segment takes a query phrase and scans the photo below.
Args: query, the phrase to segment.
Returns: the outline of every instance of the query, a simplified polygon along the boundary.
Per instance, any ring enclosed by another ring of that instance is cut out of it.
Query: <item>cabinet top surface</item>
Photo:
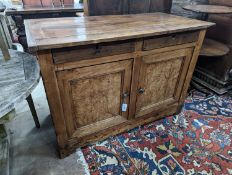
[[[35,19],[25,20],[25,26],[27,38],[28,46],[31,51],[35,51],[49,49],[67,47],[99,43],[104,42],[108,42],[120,40],[124,40],[159,35],[171,33],[188,31],[200,29],[204,29],[215,24],[208,22],[162,13],[150,13],[148,14],[126,15],[104,16],[79,17],[61,18],[39,19]]]

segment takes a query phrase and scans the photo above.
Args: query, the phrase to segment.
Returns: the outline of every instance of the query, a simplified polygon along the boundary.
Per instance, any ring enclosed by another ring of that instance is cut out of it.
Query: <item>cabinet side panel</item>
[[[187,95],[187,93],[192,77],[194,71],[200,52],[205,36],[206,32],[206,30],[201,30],[203,31],[200,31],[198,40],[196,44],[196,46],[193,52],[192,58],[190,62],[189,69],[188,67],[188,72],[186,77],[182,91],[180,101],[181,105],[183,103]]]
[[[64,150],[68,145],[67,144],[67,133],[65,125],[65,121],[64,119],[62,106],[61,102],[59,89],[58,86],[55,72],[54,67],[52,60],[52,56],[50,51],[40,51],[37,55],[41,70],[41,72],[44,84],[49,105],[53,120],[55,128],[58,143],[60,151],[60,157],[64,157],[67,153],[60,150]]]

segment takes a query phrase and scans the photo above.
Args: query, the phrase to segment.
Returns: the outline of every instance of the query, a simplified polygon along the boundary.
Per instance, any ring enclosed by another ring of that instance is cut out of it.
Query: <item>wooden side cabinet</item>
[[[151,43],[146,48],[148,38],[87,45],[83,47],[74,47],[59,49],[51,49],[48,59],[55,72],[54,78],[57,82],[57,87],[62,110],[63,121],[68,148],[61,149],[61,155],[67,155],[67,150],[70,151],[77,147],[85,145],[94,141],[103,139],[113,134],[116,134],[144,123],[157,119],[166,115],[171,115],[178,111],[178,107],[183,103],[182,95],[184,90],[184,83],[189,83],[190,79],[186,79],[195,48],[195,46],[199,39],[200,31],[195,31],[187,34],[197,36],[187,40],[183,37],[187,33],[180,33],[158,37],[159,41],[163,42],[172,35],[172,43],[160,45],[156,47],[151,45],[158,43]],[[41,67],[48,67],[41,61]],[[49,87],[45,79],[45,87]],[[42,55],[38,56],[43,60]]]
[[[37,54],[52,116],[56,133],[60,156],[64,157],[75,151],[79,147],[98,141],[161,118],[178,112],[184,102],[191,79],[207,28],[214,24],[206,22],[160,13],[149,14],[102,16],[57,19],[29,20],[25,24],[29,49]]]
[[[80,138],[97,132],[100,130],[109,128],[124,123],[129,119],[129,106],[135,105],[135,116],[130,116],[132,118],[141,117],[152,112],[162,109],[165,109],[166,106],[179,103],[181,92],[186,75],[193,51],[192,47],[188,48],[184,48],[173,51],[169,51],[153,54],[145,55],[138,59],[140,60],[138,67],[139,76],[137,84],[138,83],[136,95],[131,92],[131,81],[137,78],[132,75],[134,58],[126,57],[121,61],[107,62],[95,65],[92,65],[92,60],[87,61],[91,66],[69,69],[61,71],[57,71],[56,75],[60,92],[61,101],[63,108],[65,122],[69,139],[76,138]],[[136,103],[130,103],[130,95],[136,96]]]
[[[49,104],[59,102],[59,105],[55,104],[56,108],[52,107],[58,118],[54,121],[55,126],[59,133],[60,139],[65,144],[60,148],[61,158],[72,152],[76,148],[127,130],[139,125],[158,119],[166,115],[171,115],[178,112],[178,108],[182,105],[185,97],[190,80],[187,75],[192,73],[194,67],[190,68],[191,62],[196,51],[196,44],[202,40],[199,37],[204,35],[205,31],[194,31],[186,34],[196,36],[191,39],[185,40],[186,33],[181,33],[162,35],[151,39],[157,39],[164,44],[156,46],[156,42],[147,45],[146,41],[152,38],[147,38],[88,45],[79,47],[72,47],[38,52],[42,73],[49,98]],[[51,67],[55,77],[51,77],[51,73],[44,71]],[[171,43],[164,42],[171,36]],[[48,87],[57,87],[57,92]],[[53,98],[56,94],[58,102]],[[51,78],[55,80],[52,84]],[[59,113],[56,109],[60,108]],[[49,95],[50,92],[55,95]]]

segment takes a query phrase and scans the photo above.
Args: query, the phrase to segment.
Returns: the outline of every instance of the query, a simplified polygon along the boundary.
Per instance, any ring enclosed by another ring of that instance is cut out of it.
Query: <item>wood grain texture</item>
[[[68,141],[67,131],[65,125],[65,121],[63,113],[63,107],[61,103],[60,94],[57,81],[54,67],[52,59],[52,55],[50,51],[48,50],[46,51],[42,51],[38,53],[37,53],[42,76],[48,101],[55,128],[56,135],[59,148],[59,150],[61,150],[66,149],[68,145],[67,141]],[[65,153],[61,151],[60,151],[60,155],[61,157],[65,155]]]
[[[54,36],[65,35],[71,36],[76,33],[73,29],[79,31],[78,40],[74,37],[74,42],[60,40],[57,44],[50,45],[51,50],[43,51],[38,51],[38,57],[41,67],[43,77],[45,81],[45,87],[55,126],[61,157],[65,157],[79,147],[121,132],[125,131],[134,127],[160,118],[165,115],[171,115],[178,112],[181,105],[183,104],[196,62],[202,45],[206,30],[213,23],[194,21],[164,14],[159,13],[157,14],[151,14],[116,16],[110,16],[82,18],[83,21],[77,24],[72,18],[68,18],[66,24],[73,22],[72,26],[64,29],[61,25],[60,20],[46,28],[47,32],[43,33],[38,32],[40,36],[45,37],[49,34]],[[122,96],[126,91],[128,94],[124,102],[129,106],[126,112],[121,112],[121,105],[123,101]],[[42,24],[41,20],[33,20],[34,24]],[[30,38],[32,42],[37,41],[36,37]],[[179,20],[183,20],[181,26],[177,25]],[[104,25],[104,34],[99,27]],[[173,41],[169,41],[170,36],[175,36]],[[86,38],[80,41],[83,33]],[[79,27],[85,25],[84,31]],[[52,21],[45,19],[46,23]],[[140,28],[141,24],[145,24],[145,26]],[[145,91],[140,91],[142,87]]]
[[[188,32],[177,34],[162,35],[162,36],[150,38],[144,40],[143,49],[144,51],[149,50],[151,50],[166,47],[180,45],[182,44],[196,42],[198,38],[199,33],[198,31],[196,32]]]
[[[75,47],[60,49],[56,49],[52,50],[54,62],[57,64],[77,61],[102,57],[127,53],[132,53],[134,50],[134,42],[132,41],[123,41],[119,42],[105,43],[91,45],[87,45],[83,46]]]
[[[65,71],[57,72],[57,76],[60,90],[61,94],[61,98],[63,106],[67,129],[70,137],[78,134],[82,135],[80,128],[93,124],[96,124],[95,129],[100,130],[102,126],[106,127],[103,122],[97,129],[97,123],[107,119],[113,118],[120,115],[127,119],[128,115],[128,109],[125,113],[121,111],[122,98],[122,94],[126,92],[130,92],[131,73],[132,67],[132,60],[126,60],[113,63],[98,65]],[[124,99],[125,103],[129,104],[129,97]],[[89,129],[84,132],[91,134]]]
[[[169,105],[162,109],[161,109],[154,111],[153,112],[142,117],[134,118],[130,120],[126,120],[126,121],[117,125],[105,128],[102,130],[95,132],[95,134],[86,135],[82,137],[77,139],[73,139],[69,140],[69,145],[68,149],[66,149],[60,150],[66,154],[66,156],[74,152],[75,152],[76,148],[79,147],[85,146],[85,145],[94,143],[96,141],[103,140],[113,135],[119,134],[120,133],[125,132],[134,128],[141,125],[147,124],[153,121],[160,119],[164,116],[166,116],[174,114],[177,110],[178,104],[172,104],[174,105]]]
[[[61,3],[59,0],[55,2],[55,7],[50,7],[30,8],[20,8],[20,6],[16,6],[14,10],[14,6],[13,5],[13,9],[11,8],[6,9],[5,13],[13,19],[15,23],[17,30],[16,32],[18,36],[18,40],[19,42],[23,47],[25,51],[28,51],[27,41],[24,24],[24,20],[27,19],[55,18],[66,17],[76,17],[80,15],[81,14],[76,14],[79,12],[83,12],[83,8],[81,4],[79,3],[75,4],[75,6],[63,7],[61,7],[60,4],[58,8],[57,5],[58,5],[56,2]]]
[[[141,61],[141,56],[143,44],[143,39],[137,39],[135,43],[135,55],[133,65],[132,79],[131,86],[130,100],[129,115],[129,119],[133,119],[135,115],[136,109],[136,104],[137,94],[139,79],[139,71],[142,60]]]
[[[51,19],[46,19],[26,20],[25,25],[28,45],[30,50],[33,51],[46,49],[66,47],[93,44],[104,42],[108,42],[122,40],[145,37],[150,36],[154,36],[171,33],[188,31],[191,30],[204,29],[213,25],[215,23],[205,22],[201,21],[162,13],[152,13],[148,14],[128,15],[104,16],[87,17],[69,18],[60,18],[55,20]]]
[[[103,120],[119,115],[121,112],[120,106],[121,98],[121,91],[122,73],[118,72],[107,75],[102,75],[92,78],[83,79],[79,80],[74,80],[70,82],[71,90],[71,97],[74,115],[75,115],[76,119],[75,119],[77,127],[85,126]]]
[[[189,43],[181,45],[166,47],[158,49],[146,51],[142,51],[143,41],[141,40],[140,42],[136,41],[135,44],[135,52],[131,53],[122,54],[109,56],[96,58],[90,60],[88,59],[77,61],[72,62],[68,62],[57,64],[55,66],[56,71],[66,70],[80,67],[93,66],[91,65],[101,64],[119,61],[128,59],[129,58],[134,58],[148,55],[153,54],[161,53],[164,52],[171,51],[179,49],[195,47],[196,43]],[[137,43],[139,43],[139,44],[141,48],[138,52],[138,50],[136,50],[137,46],[136,47]],[[135,61],[133,62],[136,62],[136,58]],[[138,69],[134,70],[137,71],[137,70]],[[135,63],[134,65],[136,65]]]
[[[195,12],[203,13],[214,14],[228,14],[232,13],[232,7],[225,6],[215,5],[189,5],[182,7],[186,10],[189,10]]]
[[[182,90],[182,91],[180,99],[180,104],[183,104],[185,99],[187,95],[187,90],[188,92],[189,85],[191,81],[194,70],[198,59],[204,39],[205,38],[206,30],[201,30],[203,31],[200,31],[199,37],[194,50],[193,53],[191,61],[189,65],[187,73]]]
[[[161,53],[153,55],[149,55],[142,58],[141,69],[140,67],[139,83],[137,92],[136,113],[136,117],[142,116],[146,114],[161,108],[165,106],[178,101],[180,97],[180,93],[177,93],[178,89],[181,89],[183,85],[183,81],[180,81],[181,77],[186,75],[186,71],[186,67],[188,67],[192,54],[191,49],[184,49],[168,52]],[[145,91],[140,93],[138,89],[142,89]]]
[[[0,50],[0,93],[1,91],[0,100],[0,118],[8,113],[13,110],[18,103],[26,99],[31,93],[38,83],[40,78],[40,69],[35,57],[29,54],[12,50],[9,50],[10,52],[11,59],[7,61],[6,62],[3,58],[2,52]]]

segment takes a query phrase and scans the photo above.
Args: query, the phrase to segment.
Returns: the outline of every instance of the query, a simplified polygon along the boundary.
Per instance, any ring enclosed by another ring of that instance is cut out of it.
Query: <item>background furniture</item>
[[[171,114],[178,113],[181,108],[187,94],[188,87],[190,82],[205,34],[206,28],[213,25],[213,23],[184,18],[163,13],[151,13],[149,14],[98,16],[72,18],[37,20],[27,20],[25,24],[28,41],[29,50],[37,54],[54,123],[61,157],[65,157],[73,152],[76,148],[97,140],[101,140],[113,135]]]
[[[11,39],[11,35],[8,28],[6,21],[6,18],[4,14],[2,13],[0,13],[0,29],[2,34],[2,38],[4,42],[5,44],[6,42],[7,49],[12,49],[17,50],[22,52],[24,51],[21,45],[17,43],[13,43]],[[38,128],[40,128],[40,124],[38,118],[34,104],[31,94],[30,93],[26,99],[27,101],[31,112],[36,126]]]
[[[231,14],[232,12],[232,8],[230,7],[225,6],[213,5],[188,5],[184,7],[182,7],[186,10],[188,10],[199,13],[214,14]]]
[[[185,9],[206,14],[206,19],[209,21],[215,22],[217,25],[210,29],[207,34],[207,38],[211,38],[205,40],[202,51],[201,52],[201,56],[198,62],[196,70],[194,74],[193,80],[201,85],[210,89],[219,94],[223,94],[229,92],[232,88],[232,50],[231,52],[232,46],[232,1],[210,0],[209,3],[211,5],[191,5],[184,7]]]
[[[39,67],[37,61],[35,57],[23,52],[19,52],[14,50],[10,50],[10,59],[6,61],[3,56],[2,52],[0,50],[0,93],[1,91],[0,100],[0,174],[4,175],[8,175],[9,171],[9,141],[8,132],[5,128],[4,124],[8,122],[15,117],[15,110],[14,112],[15,105],[19,103],[29,96],[38,83],[40,78],[40,72]],[[1,31],[0,36],[1,38]]]
[[[1,2],[0,3],[0,12],[4,12],[5,8],[6,8],[4,4]]]
[[[20,44],[22,44],[23,47],[26,52],[27,50],[27,45],[25,29],[24,24],[24,20],[27,19],[49,18],[71,17],[73,17],[79,15],[76,13],[81,12],[83,12],[83,8],[82,4],[81,4],[77,3],[79,4],[74,4],[74,6],[62,7],[33,7],[29,8],[17,7],[8,8],[5,12],[7,16],[11,16],[15,22],[17,29],[18,40]]]
[[[30,0],[22,0],[24,8],[30,7],[28,8],[35,7],[57,7],[72,6],[74,5],[74,0],[32,0],[34,1]]]
[[[110,15],[131,14],[143,13],[156,12],[163,12],[170,13],[170,12],[172,5],[172,0],[121,0],[84,0],[84,11],[85,15],[90,16]]]

